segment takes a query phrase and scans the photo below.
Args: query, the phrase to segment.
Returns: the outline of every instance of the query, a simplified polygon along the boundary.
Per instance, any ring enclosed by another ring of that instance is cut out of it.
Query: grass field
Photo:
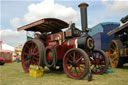
[[[112,69],[116,72],[112,73],[110,73],[102,75],[93,75],[93,80],[90,82],[87,81],[87,76],[85,79],[81,80],[76,80],[68,78],[64,72],[52,72],[46,69],[44,72],[44,75],[42,77],[36,78],[31,77],[23,71],[21,64],[22,63],[9,63],[7,64],[3,65],[5,66],[0,66],[0,85],[128,85],[128,64],[125,65],[124,68],[120,69]]]

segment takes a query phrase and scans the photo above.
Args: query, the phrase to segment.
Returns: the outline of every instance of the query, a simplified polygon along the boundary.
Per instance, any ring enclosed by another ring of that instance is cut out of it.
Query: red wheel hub
[[[51,61],[53,60],[53,55],[52,51],[49,51],[48,54],[48,58],[47,59]]]

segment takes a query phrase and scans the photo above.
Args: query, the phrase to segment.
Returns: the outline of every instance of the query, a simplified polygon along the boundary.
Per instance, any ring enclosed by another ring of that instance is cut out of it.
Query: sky
[[[85,2],[89,4],[88,9],[88,27],[90,28],[102,22],[120,22],[120,19],[128,14],[128,0],[0,0],[0,40],[3,40],[3,42],[15,47],[20,44],[24,44],[24,43],[26,40],[26,34],[28,34],[24,31],[17,31],[17,28],[25,25],[34,21],[45,18],[57,18],[66,21],[68,24],[69,22],[70,21],[75,22],[77,27],[81,29],[81,26],[80,11],[78,7],[78,6],[81,2]]]

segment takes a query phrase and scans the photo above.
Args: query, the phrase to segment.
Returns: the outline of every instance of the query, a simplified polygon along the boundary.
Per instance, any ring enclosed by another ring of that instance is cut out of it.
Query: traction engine
[[[119,21],[121,22],[120,26],[116,28],[109,32],[108,31],[108,36],[114,35],[114,39],[110,42],[109,51],[109,58],[111,66],[115,68],[119,68],[123,67],[123,64],[128,63],[128,15],[124,17]]]
[[[102,74],[107,70],[109,63],[108,58],[103,51],[98,49],[94,49],[94,42],[93,38],[89,35],[88,34],[89,28],[88,30],[87,21],[87,10],[88,4],[84,3],[82,3],[79,5],[81,12],[81,18],[82,26],[82,30],[79,30],[79,29],[75,27],[75,23],[73,23],[70,25],[67,23],[61,20],[53,18],[48,18],[42,19],[32,23],[19,28],[18,27],[18,31],[23,30],[29,31],[40,32],[40,35],[39,33],[37,34],[36,32],[34,39],[28,40],[24,45],[22,52],[22,65],[25,72],[29,72],[29,66],[32,65],[39,65],[43,67],[47,66],[51,71],[64,71],[70,78],[77,79],[82,79],[86,76],[87,76],[90,71],[95,74]],[[67,30],[63,31],[60,29],[65,29],[63,28],[68,28]]]

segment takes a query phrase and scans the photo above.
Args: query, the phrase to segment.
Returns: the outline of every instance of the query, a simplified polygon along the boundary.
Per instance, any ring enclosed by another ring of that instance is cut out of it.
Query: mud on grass
[[[112,69],[116,72],[112,73],[110,73],[102,75],[93,75],[93,80],[90,82],[87,81],[87,76],[85,79],[81,80],[77,80],[71,79],[69,77],[68,78],[64,72],[52,72],[47,69],[45,69],[44,74],[42,77],[36,78],[30,77],[28,73],[27,75],[23,70],[21,64],[22,63],[6,63],[5,65],[1,66],[0,67],[0,85],[128,85],[128,64],[127,64],[121,69],[118,68],[114,69],[116,68]]]

